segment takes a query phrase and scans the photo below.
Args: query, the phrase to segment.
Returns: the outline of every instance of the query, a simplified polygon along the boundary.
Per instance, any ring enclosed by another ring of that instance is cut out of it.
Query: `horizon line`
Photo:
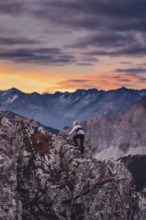
[[[119,90],[121,89],[132,90],[137,91],[146,90],[146,88],[141,89],[137,89],[129,88],[122,86],[124,87],[120,87],[116,89],[112,89],[106,90],[96,88],[92,87],[94,88],[84,89],[80,89],[80,88],[73,91],[74,92],[65,91],[63,92],[58,90],[53,93],[46,92],[40,93],[35,91],[31,92],[29,92],[29,93],[16,88],[17,87],[12,87],[8,89],[4,90],[0,90],[0,92],[6,92],[12,90],[16,90],[22,93],[27,94],[31,94],[35,93],[39,95],[48,95],[46,94],[51,95],[53,95],[57,93],[65,94],[64,93],[72,94],[78,91],[88,91],[93,90],[106,92]]]

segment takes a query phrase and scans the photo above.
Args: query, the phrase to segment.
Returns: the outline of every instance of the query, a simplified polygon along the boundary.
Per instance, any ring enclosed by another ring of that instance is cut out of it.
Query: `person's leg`
[[[73,138],[75,145],[78,146],[77,140],[78,136],[76,134]]]
[[[84,145],[83,147],[84,139],[84,135],[81,135],[80,138],[80,149],[82,156],[84,153]]]

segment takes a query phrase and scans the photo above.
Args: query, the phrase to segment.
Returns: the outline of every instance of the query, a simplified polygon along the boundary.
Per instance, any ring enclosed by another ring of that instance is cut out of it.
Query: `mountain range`
[[[146,90],[138,90],[128,89],[123,87],[119,89],[115,90],[106,91],[94,89],[84,90],[78,90],[72,93],[66,92],[57,92],[53,94],[43,93],[45,94],[39,94],[35,92],[30,94],[24,93],[14,88],[4,91],[0,91],[0,110],[6,110],[23,116],[29,118],[33,119],[41,123],[46,126],[59,129],[63,128],[65,126],[70,126],[74,120],[85,121],[90,120],[98,115],[102,115],[108,112],[118,113],[130,108],[136,104],[142,97],[146,95]]]

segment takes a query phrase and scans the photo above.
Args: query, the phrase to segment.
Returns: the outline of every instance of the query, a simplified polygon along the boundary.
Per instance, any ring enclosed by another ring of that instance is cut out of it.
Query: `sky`
[[[52,93],[59,91],[67,91],[72,92],[78,89],[85,89],[96,88],[100,90],[109,90],[124,87],[136,89],[141,89],[146,88],[146,0],[51,0],[0,0],[0,90],[5,90],[14,87],[28,93],[35,91],[41,93],[47,92]]]

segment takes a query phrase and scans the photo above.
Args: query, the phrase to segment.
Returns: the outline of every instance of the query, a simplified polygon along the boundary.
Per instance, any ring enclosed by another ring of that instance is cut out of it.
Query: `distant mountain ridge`
[[[72,93],[66,92],[57,92],[53,94],[44,93],[42,95],[35,92],[28,94],[29,93],[24,93],[14,88],[4,91],[0,91],[0,110],[4,110],[10,111],[28,118],[31,118],[41,123],[46,126],[59,129],[63,128],[65,126],[70,126],[74,120],[84,121],[89,120],[99,115],[104,114],[108,112],[114,112],[118,113],[135,105],[141,98],[141,97],[146,95],[146,89],[141,90],[137,90],[129,89],[123,87],[119,89],[115,90],[106,91],[94,89],[84,90],[78,90]]]

